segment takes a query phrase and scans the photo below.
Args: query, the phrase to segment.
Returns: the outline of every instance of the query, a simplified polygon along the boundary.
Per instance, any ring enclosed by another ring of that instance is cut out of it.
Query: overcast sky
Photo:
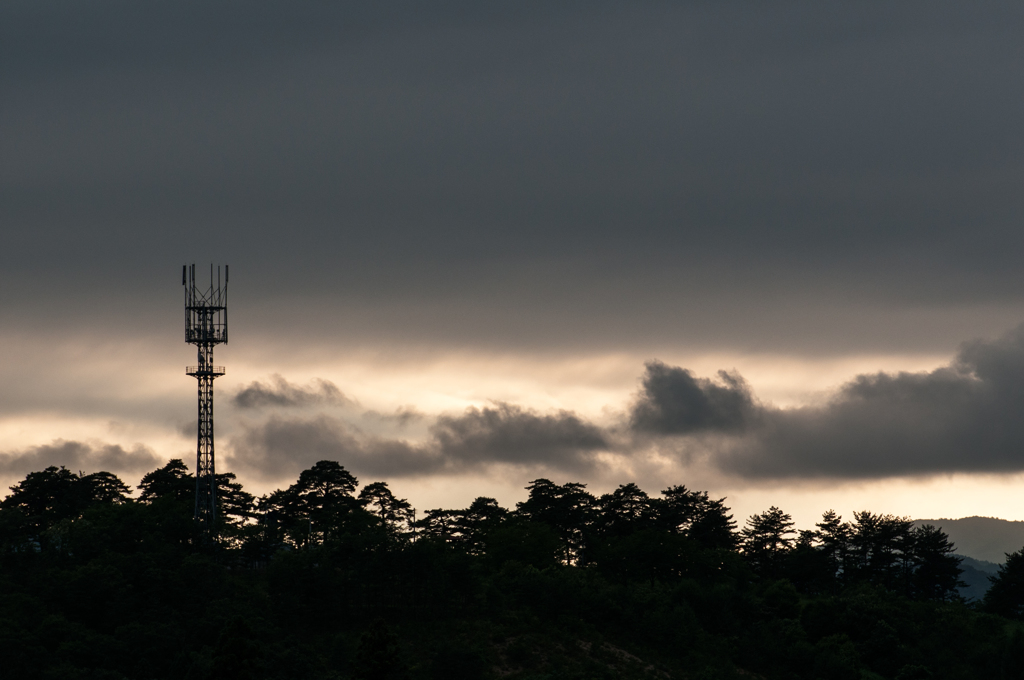
[[[216,382],[218,470],[232,469],[256,492],[287,484],[319,458],[335,458],[367,482],[383,478],[418,507],[463,506],[480,493],[512,505],[535,477],[587,482],[597,492],[635,479],[651,493],[679,482],[727,496],[740,517],[777,504],[807,523],[829,507],[934,517],[984,514],[1024,520],[1024,504],[1013,501],[1024,471],[1024,283],[1019,268],[1024,246],[1024,9],[1008,3],[758,2],[261,2],[8,0],[0,5],[0,330],[0,480],[8,484],[47,464],[113,470],[131,482],[172,456],[194,463],[195,383],[183,374],[195,351],[183,343],[181,264],[231,263],[231,343],[216,350],[229,374]]]

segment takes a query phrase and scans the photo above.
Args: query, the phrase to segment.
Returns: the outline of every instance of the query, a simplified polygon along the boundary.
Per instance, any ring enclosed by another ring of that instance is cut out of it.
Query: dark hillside
[[[958,589],[959,595],[969,601],[981,601],[990,588],[991,583],[990,578],[998,573],[999,565],[995,563],[979,560],[968,557],[963,557],[960,565],[963,572],[960,577],[966,585]]]
[[[930,524],[941,529],[957,547],[957,552],[962,555],[998,564],[1005,562],[1006,554],[1014,552],[1024,547],[1024,521],[1014,521],[988,517],[973,516],[959,519],[922,519],[914,521],[916,525]]]

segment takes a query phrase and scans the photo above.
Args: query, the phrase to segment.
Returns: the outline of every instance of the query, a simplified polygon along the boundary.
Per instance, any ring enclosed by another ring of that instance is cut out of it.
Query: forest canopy
[[[536,479],[527,486],[528,498],[510,509],[482,496],[463,509],[432,509],[419,513],[381,481],[363,484],[338,461],[321,461],[301,473],[293,485],[256,498],[229,473],[217,475],[218,536],[206,538],[193,522],[195,479],[180,459],[144,475],[135,491],[111,473],[77,474],[59,466],[31,472],[0,504],[0,651],[22,677],[180,678],[247,677],[257,678],[730,677],[753,672],[764,677],[1018,677],[1024,666],[1021,619],[1024,614],[1023,561],[1012,555],[983,603],[965,603],[959,596],[960,558],[942,530],[897,516],[860,511],[847,521],[829,509],[813,529],[797,530],[788,513],[774,506],[738,524],[723,499],[676,484],[652,495],[631,482],[598,496],[581,483]]]

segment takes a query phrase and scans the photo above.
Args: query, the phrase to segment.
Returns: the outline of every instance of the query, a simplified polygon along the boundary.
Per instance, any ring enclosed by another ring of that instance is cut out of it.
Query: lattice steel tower
[[[221,285],[221,269],[217,267],[215,280],[213,264],[210,270],[210,287],[201,291],[196,285],[196,269],[194,265],[183,267],[183,284],[185,288],[186,342],[198,346],[198,366],[187,366],[186,374],[198,378],[198,432],[196,478],[195,519],[205,534],[212,535],[216,530],[216,498],[213,406],[213,379],[225,374],[225,367],[213,365],[213,350],[215,345],[228,342],[228,321],[226,301],[228,278],[228,266],[224,266],[224,279]]]

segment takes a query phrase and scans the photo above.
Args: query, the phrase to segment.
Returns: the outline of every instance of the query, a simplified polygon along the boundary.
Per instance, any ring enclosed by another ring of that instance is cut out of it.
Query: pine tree
[[[763,513],[751,516],[741,532],[743,553],[755,571],[767,577],[777,577],[781,571],[783,558],[792,547],[793,540],[791,535],[795,534],[792,516],[773,506]]]

